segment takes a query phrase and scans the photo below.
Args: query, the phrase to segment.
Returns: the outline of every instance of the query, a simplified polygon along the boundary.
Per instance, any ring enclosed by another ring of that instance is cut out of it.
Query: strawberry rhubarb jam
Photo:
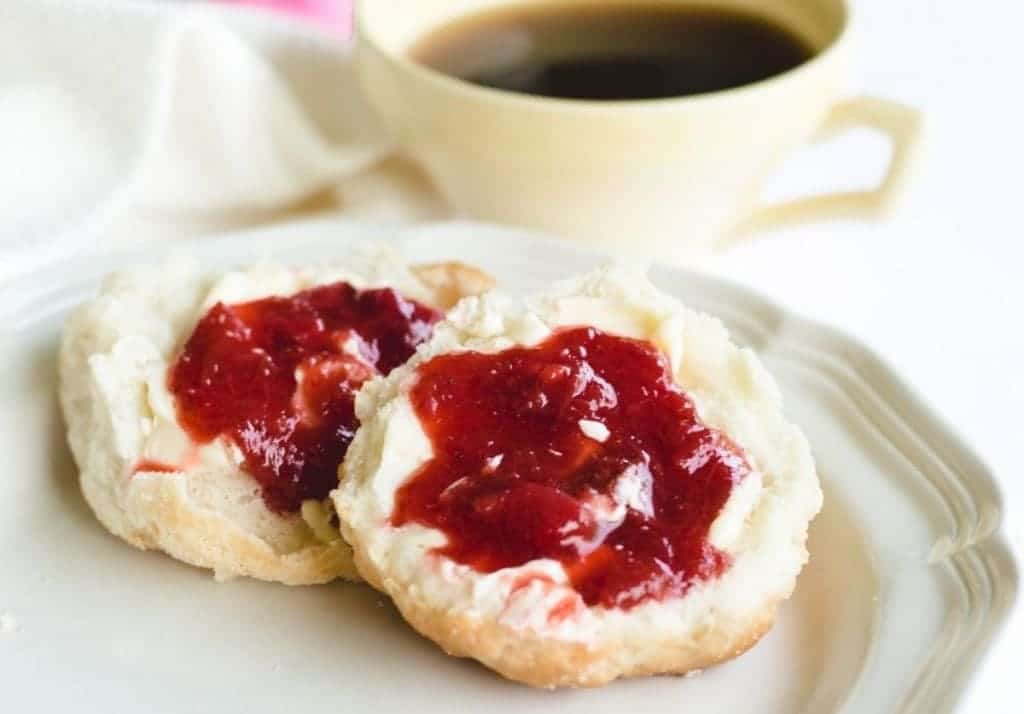
[[[354,398],[362,383],[405,362],[429,335],[442,314],[388,289],[357,290],[345,282],[307,290],[286,298],[274,297],[236,305],[217,304],[202,318],[169,371],[168,386],[176,401],[178,422],[195,442],[205,443],[222,436],[234,444],[243,456],[242,468],[259,483],[267,508],[278,513],[297,512],[305,499],[324,499],[337,484],[337,471],[358,426],[354,411]]]
[[[724,435],[702,423],[692,402],[674,382],[667,359],[651,344],[582,327],[559,331],[537,346],[511,349],[494,354],[467,352],[440,356],[421,365],[410,397],[416,413],[433,446],[433,458],[397,491],[392,524],[419,523],[442,531],[448,538],[438,553],[485,573],[543,558],[561,561],[576,591],[588,605],[628,609],[641,603],[684,594],[694,582],[717,577],[729,564],[728,556],[708,543],[708,531],[737,483],[751,470],[745,457]]]

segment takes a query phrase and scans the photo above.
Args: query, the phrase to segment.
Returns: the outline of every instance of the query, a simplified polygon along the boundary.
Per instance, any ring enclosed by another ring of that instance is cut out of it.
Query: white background
[[[1024,440],[1024,291],[1020,274],[1024,260],[1024,226],[1021,222],[1024,109],[1024,9],[1014,0],[965,3],[951,0],[857,0],[854,26],[859,90],[911,103],[928,112],[928,153],[902,210],[885,224],[846,223],[810,227],[753,241],[716,260],[714,270],[753,286],[803,314],[844,329],[872,346],[972,443],[999,476],[1007,501],[1006,529],[1018,553],[1024,552],[1024,477],[1020,445]],[[886,160],[885,143],[867,134],[854,135],[796,157],[773,187],[773,195],[872,183]],[[1024,619],[1019,610],[961,708],[969,714],[1020,711],[1018,681],[1024,654]],[[70,185],[54,187],[54,197],[76,193]],[[78,178],[83,186],[95,179],[84,174]]]
[[[874,347],[973,445],[998,475],[1007,504],[1005,526],[1018,557],[1024,550],[1024,311],[1024,186],[1020,174],[1024,157],[1024,6],[1008,0],[966,3],[947,0],[861,0],[855,4],[854,26],[859,90],[909,102],[926,111],[929,122],[927,155],[910,195],[898,215],[884,225],[850,224],[811,227],[750,243],[717,261],[717,271],[758,288],[801,313],[837,326]],[[848,182],[869,183],[886,159],[884,145],[873,136],[855,136],[796,158],[775,187],[781,192]],[[1024,659],[1024,614],[1019,606],[1009,626],[960,709],[971,714],[1020,711],[1021,664]]]

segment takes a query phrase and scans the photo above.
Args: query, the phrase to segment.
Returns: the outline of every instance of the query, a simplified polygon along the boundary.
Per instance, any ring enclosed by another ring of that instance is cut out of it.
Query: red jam
[[[443,531],[449,541],[436,552],[485,573],[543,558],[559,560],[586,604],[627,609],[647,601],[683,595],[693,583],[719,576],[729,565],[729,556],[708,543],[708,531],[737,483],[751,470],[743,454],[726,436],[702,423],[691,400],[675,384],[666,358],[649,343],[605,334],[591,327],[561,330],[536,347],[510,349],[496,354],[460,353],[438,357],[422,365],[410,399],[433,446],[434,457],[398,490],[392,520],[394,526],[415,522]],[[589,437],[580,425],[581,419],[601,423],[607,431],[588,423]]]
[[[297,512],[305,499],[323,500],[337,484],[337,470],[358,426],[354,411],[354,397],[362,383],[380,373],[386,374],[407,360],[430,335],[441,313],[403,297],[391,289],[357,290],[345,282],[304,291],[287,298],[275,297],[231,306],[218,303],[201,319],[169,373],[168,385],[176,400],[178,421],[195,442],[205,443],[222,436],[234,443],[244,456],[243,469],[258,481],[267,507],[277,513]]]
[[[132,469],[132,474],[141,473],[174,473],[180,470],[176,467],[159,461],[144,459],[137,462]]]

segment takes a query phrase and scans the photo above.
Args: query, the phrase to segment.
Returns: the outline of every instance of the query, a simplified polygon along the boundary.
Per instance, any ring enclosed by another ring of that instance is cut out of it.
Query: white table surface
[[[940,0],[857,0],[854,30],[858,53],[857,80],[863,90],[915,104],[929,113],[929,154],[911,194],[898,214],[885,224],[835,224],[790,231],[743,245],[716,261],[716,271],[750,285],[803,314],[840,328],[870,344],[972,443],[999,476],[1006,500],[1006,529],[1018,555],[1024,551],[1024,481],[1018,447],[1024,436],[1024,291],[1019,273],[1024,262],[1024,234],[1019,208],[1024,201],[1017,172],[1021,165],[1024,104],[1018,72],[1024,67],[1023,8],[1008,0],[968,3]],[[795,158],[775,187],[780,193],[873,181],[885,160],[884,144],[871,135],[855,135]],[[1024,651],[1024,611],[1019,608],[960,709],[967,714],[1019,711],[1014,696]]]
[[[853,224],[807,228],[747,244],[717,262],[716,271],[740,280],[804,314],[840,328],[871,345],[971,443],[997,474],[1006,500],[1005,528],[1019,559],[1024,551],[1024,471],[1020,457],[1024,431],[1024,227],[1020,215],[1024,197],[1019,173],[1024,157],[1024,97],[1019,72],[1024,68],[1023,7],[1013,2],[962,3],[949,0],[858,0],[854,29],[858,53],[858,80],[861,90],[909,102],[927,111],[929,122],[929,150],[916,184],[896,217],[882,225]],[[1020,711],[1020,664],[1024,659],[1024,608],[1019,606],[960,709],[967,714]],[[870,135],[852,137],[794,160],[779,182],[779,190],[831,185],[835,174],[869,182],[885,159],[884,145]]]

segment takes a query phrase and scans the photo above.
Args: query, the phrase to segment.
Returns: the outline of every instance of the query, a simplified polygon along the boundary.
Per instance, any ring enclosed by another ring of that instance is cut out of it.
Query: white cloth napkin
[[[67,256],[139,242],[188,237],[315,213],[339,212],[382,220],[407,221],[444,217],[448,213],[422,173],[395,155],[362,98],[350,65],[350,44],[316,28],[263,13],[207,6],[98,0],[1,0],[0,5],[0,281]]]

